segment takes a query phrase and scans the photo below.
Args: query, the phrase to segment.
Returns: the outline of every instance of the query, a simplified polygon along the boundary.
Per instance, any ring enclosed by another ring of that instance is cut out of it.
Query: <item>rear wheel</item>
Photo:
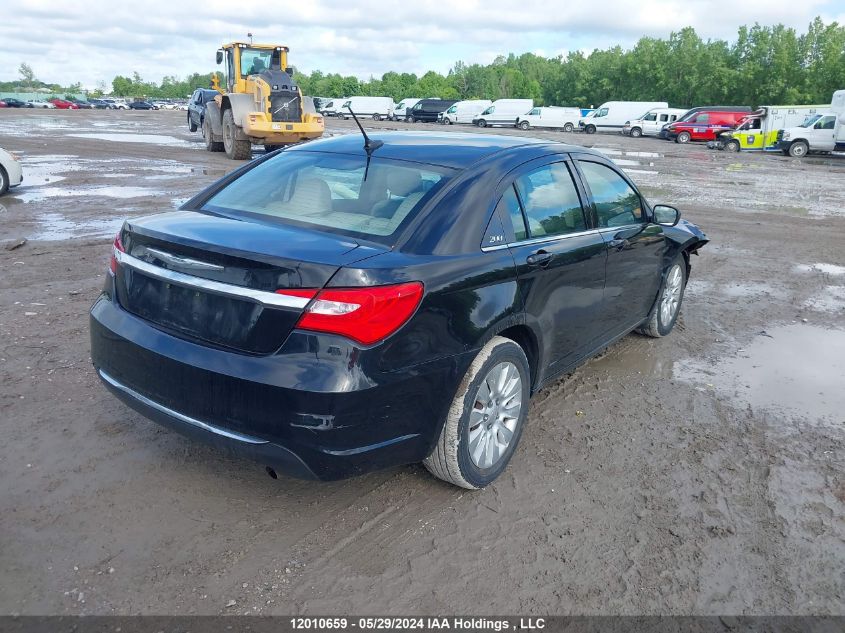
[[[527,121],[521,121],[519,124],[520,129],[525,130],[531,129],[530,128],[530,123]]]
[[[642,131],[639,127],[635,127],[631,129],[630,133],[631,137],[637,138],[642,136]]]
[[[569,133],[573,132],[575,126],[571,123],[566,123],[563,129],[565,133],[566,132]]]
[[[9,179],[7,174],[4,168],[0,165],[0,196],[1,196],[8,192],[9,188]]]
[[[790,156],[794,157],[799,158],[806,156],[808,152],[809,147],[806,141],[800,140],[792,143],[790,146],[788,151]]]
[[[677,319],[683,298],[686,282],[686,263],[683,255],[679,254],[666,272],[660,292],[647,320],[642,324],[638,330],[642,334],[656,338],[668,335],[671,331]]]
[[[507,338],[496,336],[481,349],[461,382],[433,451],[422,463],[436,477],[460,487],[471,489],[482,488],[496,479],[505,469],[518,444],[527,413],[530,394],[530,369],[525,353],[519,345]]]
[[[411,123],[416,123],[417,121],[417,120],[414,116],[410,116],[407,120]]]
[[[251,158],[251,145],[250,141],[238,140],[236,137],[238,127],[235,125],[233,112],[230,108],[225,110],[223,117],[223,143],[225,151],[228,157],[233,160],[246,160]]]
[[[676,138],[676,142],[683,144],[690,142],[691,136],[689,132],[683,131],[678,134]]]
[[[380,114],[376,113],[372,115],[372,119],[375,121],[380,121],[381,119],[381,118]]]
[[[202,132],[205,142],[207,151],[214,152],[221,152],[224,148],[222,142],[214,141],[210,121],[208,118],[204,118],[202,122]]]

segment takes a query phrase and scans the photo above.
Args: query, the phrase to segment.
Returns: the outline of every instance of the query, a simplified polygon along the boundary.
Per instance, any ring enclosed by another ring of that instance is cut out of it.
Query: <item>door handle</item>
[[[621,238],[615,238],[607,242],[607,248],[610,250],[616,249],[617,250],[623,250],[628,244],[628,240]]]
[[[526,260],[527,264],[531,266],[538,266],[543,267],[547,266],[553,257],[552,253],[547,252],[543,250],[541,250],[528,256]]]

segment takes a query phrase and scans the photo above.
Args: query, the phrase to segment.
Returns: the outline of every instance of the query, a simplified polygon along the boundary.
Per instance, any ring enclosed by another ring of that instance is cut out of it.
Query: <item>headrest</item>
[[[422,183],[422,179],[418,171],[410,169],[399,168],[391,171],[388,176],[387,185],[392,195],[401,196],[406,196],[413,191],[419,189]]]

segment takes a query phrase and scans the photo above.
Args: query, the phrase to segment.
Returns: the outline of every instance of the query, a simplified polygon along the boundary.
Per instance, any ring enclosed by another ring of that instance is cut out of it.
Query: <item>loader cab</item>
[[[239,42],[234,42],[225,45],[217,51],[216,63],[225,65],[226,83],[227,92],[243,93],[248,91],[247,83],[250,77],[255,77],[266,71],[281,71],[291,76],[294,70],[287,65],[288,46],[252,44]]]

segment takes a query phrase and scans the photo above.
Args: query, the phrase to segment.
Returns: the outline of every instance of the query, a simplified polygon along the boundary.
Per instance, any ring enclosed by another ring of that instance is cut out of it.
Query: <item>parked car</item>
[[[576,128],[581,117],[581,109],[572,107],[550,107],[539,107],[533,108],[525,114],[518,116],[514,125],[526,131],[532,127],[541,128],[561,129],[566,132],[571,132]]]
[[[533,99],[500,99],[493,102],[489,107],[473,118],[472,123],[479,127],[484,127],[500,125],[512,127],[515,123],[518,117],[524,115],[533,109]]]
[[[104,98],[103,100],[109,104],[109,109],[129,109],[128,103],[124,99],[120,98]]]
[[[669,140],[674,140],[678,143],[687,143],[691,141],[713,141],[723,132],[734,129],[750,112],[750,108],[741,110],[717,110],[703,107],[688,118],[680,119],[667,125],[665,129]]]
[[[830,106],[825,106],[824,111],[815,114],[801,125],[796,127],[787,127],[777,133],[777,148],[787,155],[797,158],[803,157],[810,153],[840,151],[845,151],[845,90],[838,90],[833,93]]]
[[[14,108],[26,108],[30,107],[26,101],[23,101],[16,98],[8,97],[3,99],[7,107]]]
[[[468,124],[472,123],[473,119],[492,104],[492,100],[464,100],[455,103],[439,115],[438,121],[444,124]]]
[[[128,109],[139,110],[158,110],[158,107],[152,103],[147,101],[134,101],[128,104]]]
[[[637,118],[652,109],[657,108],[668,108],[668,102],[616,101],[609,101],[601,105],[587,116],[580,119],[578,124],[580,129],[589,135],[598,132],[620,132],[627,121]]]
[[[624,172],[596,150],[515,136],[382,133],[365,146],[357,133],[318,140],[262,156],[201,192],[178,211],[127,220],[115,238],[104,290],[90,311],[91,359],[105,386],[126,404],[158,423],[261,462],[272,477],[281,472],[304,478],[335,479],[385,467],[422,461],[435,476],[465,488],[483,488],[503,472],[520,439],[530,396],[631,330],[657,337],[669,334],[678,316],[693,255],[708,239],[672,207],[649,204]]]
[[[654,108],[643,115],[630,121],[626,121],[622,129],[622,133],[631,136],[635,138],[643,136],[655,136],[659,135],[664,126],[669,124],[677,120],[685,114],[688,110],[676,108]]]
[[[23,180],[21,165],[17,156],[0,148],[0,196],[4,195],[12,187],[18,186]]]
[[[48,100],[58,109],[79,109],[79,106],[75,103],[68,100],[57,98]]]
[[[0,108],[7,108],[8,106],[4,100],[0,100]]]
[[[337,112],[337,116],[346,119],[352,117],[347,107],[351,107],[356,116],[371,118],[376,121],[392,117],[394,105],[392,98],[388,97],[357,96],[346,99],[341,105]]]
[[[94,98],[89,98],[88,101],[94,109],[110,109],[110,104],[106,101],[102,99]]]
[[[458,101],[454,100],[430,99],[422,99],[415,104],[409,110],[405,120],[411,123],[422,122],[436,122],[439,114],[445,111]]]
[[[679,123],[685,122],[694,117],[698,113],[705,110],[710,111],[723,111],[751,113],[751,108],[748,106],[709,106],[705,107],[695,107],[690,109],[682,116],[675,121]],[[671,123],[668,123],[662,127],[658,136],[662,139],[669,139],[669,132],[668,128]]]
[[[406,98],[402,100],[395,106],[393,116],[391,117],[393,121],[407,120],[410,115],[410,111],[417,102],[424,100],[421,98]]]
[[[187,108],[187,121],[190,132],[194,132],[202,128],[206,107],[209,102],[214,100],[215,96],[220,93],[218,91],[210,89],[196,89],[189,100]]]
[[[79,109],[92,109],[94,108],[93,104],[88,101],[77,99],[67,99],[78,106]]]
[[[31,100],[27,101],[28,107],[36,108],[49,109],[55,109],[56,107],[54,104],[48,101],[38,100]]]

